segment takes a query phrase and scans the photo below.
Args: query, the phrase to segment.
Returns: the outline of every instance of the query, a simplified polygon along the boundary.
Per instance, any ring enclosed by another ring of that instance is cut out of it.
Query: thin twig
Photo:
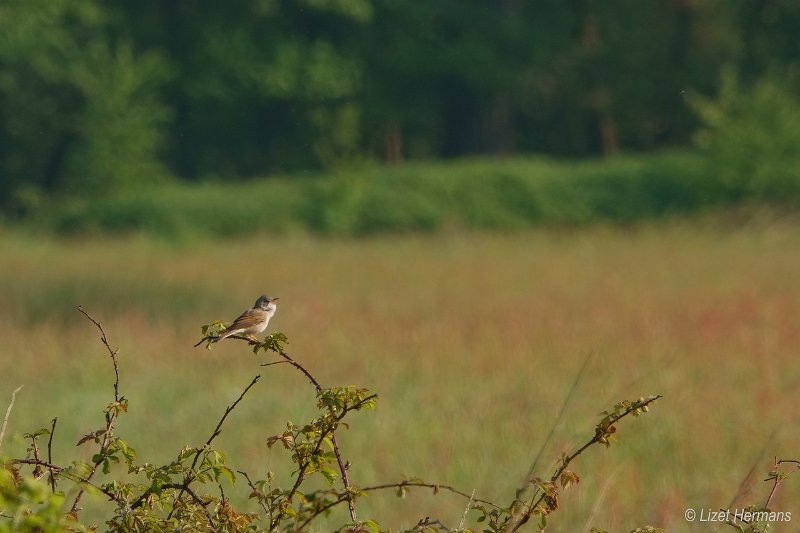
[[[237,472],[244,476],[246,480],[254,495],[260,492],[255,486],[247,472],[241,470],[237,470]],[[257,498],[261,506],[264,510],[268,516],[271,523],[272,519],[272,514],[271,509],[267,507],[266,503],[264,502],[262,498]]]
[[[69,469],[59,466],[50,462],[40,460],[35,458],[33,459],[14,459],[9,462],[12,464],[24,464],[47,468],[49,470],[65,477],[90,486],[109,497],[110,500],[114,501],[121,502],[118,496],[109,490],[92,482],[88,479],[71,472]]]
[[[343,460],[341,452],[336,439],[334,427],[328,433],[330,433],[334,454],[336,456],[343,484],[347,498],[350,517],[353,522],[357,521],[355,505],[351,491],[351,487],[347,470],[347,463]],[[276,352],[287,362],[306,376],[306,377],[315,388],[317,393],[321,393],[323,389],[319,381],[304,367],[283,350],[272,348]],[[303,472],[308,465],[305,465],[298,474],[298,479],[289,495],[289,501],[299,487],[299,482],[302,482]],[[241,338],[251,344],[259,344],[251,339],[239,336],[230,336],[233,338]],[[348,410],[356,408],[352,407],[349,409],[343,409],[342,413],[338,416],[336,422],[341,420]],[[317,447],[321,446],[323,440],[325,435],[321,436]],[[368,399],[374,399],[377,395],[373,395]],[[276,363],[267,363],[270,365]]]
[[[181,494],[188,493],[192,500],[202,508],[213,531],[214,523],[213,516],[208,509],[212,500],[205,501],[186,483],[166,483],[160,486],[160,490],[169,489],[180,489]],[[135,509],[141,506],[154,492],[151,486],[130,505],[131,509]],[[176,497],[170,517],[175,507],[180,500]]]
[[[193,346],[195,348],[199,346],[204,342],[208,340],[214,339],[219,337],[209,336],[205,336],[207,337],[204,337]]]
[[[347,499],[350,516],[352,521],[356,522],[357,518],[354,499],[351,490],[347,468],[336,439],[335,428],[331,427],[330,434],[334,452],[341,474],[342,481]],[[306,376],[320,394],[323,390],[320,384],[312,374],[281,349],[276,351],[290,364]],[[336,423],[338,424],[348,411],[356,409],[369,400],[374,399],[378,395],[372,395],[366,398],[357,406],[353,406],[348,409],[345,407],[337,418]],[[317,447],[321,446],[324,436],[321,437]],[[300,487],[296,486],[294,491]],[[332,408],[330,413],[333,414]]]
[[[414,527],[413,530],[418,531],[439,530],[438,527],[445,531],[450,532],[451,530],[444,524],[438,519],[431,519],[428,515],[424,518],[420,519]]]
[[[451,485],[447,485],[428,483],[420,481],[402,481],[365,487],[358,489],[362,492],[368,492],[392,489],[400,489],[409,487],[430,488],[435,491],[444,490],[472,501],[490,506],[497,510],[502,510],[500,506],[490,501],[478,498],[474,498],[474,490],[472,495],[457,489]],[[344,495],[317,510],[314,514],[308,518],[298,527],[300,531],[316,518],[336,506],[348,500]]]
[[[569,390],[567,395],[561,404],[559,411],[555,420],[551,426],[547,435],[539,448],[537,453],[524,479],[522,484],[515,493],[515,502],[522,503],[526,493],[530,487],[530,482],[535,472],[544,453],[556,432],[560,427],[567,407],[571,402],[585,371],[589,364],[594,352],[590,352],[585,358],[580,369],[576,375]],[[538,487],[534,490],[532,498],[536,497],[539,491]]]
[[[774,470],[776,474],[773,481],[773,485],[768,496],[764,505],[764,509],[769,509],[769,505],[780,483],[781,479],[777,471],[780,463],[777,457],[775,457],[774,464]]]
[[[31,446],[29,449],[33,455],[33,460],[37,462],[43,462],[39,455],[39,447],[37,442],[37,438],[36,434],[28,436],[31,438]],[[41,465],[37,465],[33,471],[33,477],[38,480],[43,474],[43,470],[41,469]]]
[[[356,522],[357,518],[355,506],[355,502],[350,492],[350,484],[348,472],[348,466],[343,461],[336,438],[335,431],[331,430],[331,442],[333,446],[338,465],[342,476],[342,480],[347,496],[348,508],[352,522]]]
[[[790,463],[794,464],[794,471],[800,470],[800,461],[794,460],[781,460],[776,457],[775,459],[774,466],[775,476],[773,482],[773,486],[764,505],[764,509],[768,509],[772,499],[775,494],[779,484],[782,482],[785,477],[779,474],[778,469],[780,465],[786,463]]]
[[[443,490],[463,497],[482,504],[488,505],[499,510],[500,506],[490,501],[474,497],[474,493],[471,495],[456,488],[450,485],[428,483],[420,481],[403,481],[400,482],[376,485],[362,488],[361,491],[368,492],[396,488],[413,487],[430,488],[436,491]]]
[[[270,349],[283,357],[287,361],[285,361],[293,366],[306,376],[319,393],[323,390],[319,382],[307,370],[284,351],[270,347]],[[225,338],[232,339],[243,340],[252,346],[265,344],[264,343],[247,336],[239,335],[231,335]],[[196,347],[208,340],[216,339],[219,337],[211,336],[206,336],[193,346]],[[269,366],[276,363],[271,363],[263,364],[260,366]]]
[[[781,464],[788,463],[794,464],[794,471],[800,470],[800,461],[794,460],[784,460],[774,457],[773,465],[768,478],[763,481],[773,481],[771,489],[762,508],[769,511],[769,506],[776,492],[778,487],[791,472],[786,472],[782,473],[779,469]],[[734,519],[730,519],[723,522],[723,525],[728,525],[742,532],[745,531],[744,527]],[[752,479],[753,470],[752,467],[747,479]],[[728,508],[732,507],[732,502]]]
[[[732,509],[738,501],[742,500],[750,493],[755,479],[756,473],[759,468],[766,451],[770,448],[774,437],[778,429],[776,426],[764,441],[762,446],[756,455],[749,470],[740,483],[735,494],[724,509]],[[711,533],[716,533],[722,529],[726,522],[719,522]]]
[[[196,465],[200,455],[203,450],[208,448],[212,442],[221,432],[221,427],[228,416],[240,402],[251,388],[259,381],[261,377],[260,375],[256,375],[251,381],[249,385],[245,388],[238,398],[229,406],[228,406],[211,435],[207,440],[205,444],[202,448],[199,448],[192,463],[190,470],[193,470]]]
[[[47,446],[48,452],[48,463],[53,463],[52,456],[52,446],[53,436],[55,431],[56,425],[58,418],[54,417],[52,420],[51,428]],[[54,472],[52,468],[49,471],[50,483],[52,492],[55,493],[56,485]]]
[[[180,488],[190,495],[190,497],[194,500],[196,504],[200,505],[204,510],[210,525],[213,526],[213,517],[208,509],[208,507],[211,501],[205,501],[194,491],[188,485],[182,484],[166,484],[161,487],[166,488]]]
[[[270,366],[282,364],[288,364],[289,362],[290,361],[282,360],[281,361],[277,361],[266,363],[260,364],[261,367],[265,367]]]
[[[217,335],[206,335],[192,347],[196,347],[200,346],[204,342],[208,341],[212,341],[210,345],[224,339]],[[250,345],[260,344],[262,343],[251,337],[238,334],[233,334],[235,335],[230,335],[224,338],[236,339],[248,341]]]
[[[298,465],[299,466],[294,485],[286,497],[287,501],[291,501],[294,496],[305,479],[305,475],[310,463],[310,457],[314,457],[328,435],[334,436],[334,429],[338,424],[350,411],[359,409],[360,407],[376,398],[378,394],[373,394],[364,398],[352,406],[345,405],[340,413],[336,415],[330,425],[323,431],[321,431],[313,448],[306,461]],[[352,498],[352,494],[350,488],[349,483],[344,483],[345,489],[345,496],[341,497],[341,501],[347,501],[350,508]],[[283,514],[281,514],[272,521],[271,526],[274,530]],[[337,457],[342,456],[338,452],[338,448],[333,442],[333,437],[331,440],[334,445],[334,452]],[[340,463],[341,470],[346,473],[346,468],[344,464]],[[329,414],[333,415],[332,410]]]
[[[189,485],[195,480],[193,473],[196,466],[203,451],[208,449],[212,442],[221,432],[221,428],[225,420],[247,393],[260,379],[261,375],[256,375],[250,383],[233,403],[227,407],[223,415],[217,424],[214,430],[203,446],[197,449],[192,463],[189,469],[190,474],[185,477],[183,485],[177,497],[175,498],[175,502],[179,501],[185,491],[187,493]],[[168,517],[170,518],[174,512],[175,508],[175,504],[173,504],[173,508]],[[137,501],[141,500],[141,496]]]
[[[65,470],[64,468],[54,464],[38,459],[34,458],[32,459],[14,459],[10,460],[10,464],[24,464],[44,467],[52,470],[58,473],[60,473]],[[78,477],[79,481],[85,482],[87,481],[83,478]]]
[[[317,392],[322,392],[323,389],[319,382],[314,377],[307,369],[297,362],[285,352],[282,350],[278,350],[279,355],[281,355],[286,361],[297,369],[306,376],[311,383],[316,388]]]
[[[86,478],[87,482],[91,480],[97,471],[98,466],[103,462],[104,458],[103,452],[107,449],[113,436],[113,430],[118,411],[119,404],[125,399],[119,396],[119,373],[116,355],[117,356],[118,350],[112,349],[109,343],[105,332],[100,322],[96,320],[91,316],[79,305],[77,310],[81,313],[97,327],[101,334],[101,340],[107,349],[112,360],[115,374],[114,389],[115,407],[107,409],[105,414],[106,424],[98,458],[92,466],[88,476]],[[81,489],[76,496],[70,511],[73,513],[77,513],[79,503],[85,491]]]
[[[115,401],[120,402],[119,391],[119,371],[116,357],[119,351],[112,349],[109,343],[104,330],[100,322],[99,322],[92,317],[80,306],[77,307],[78,311],[88,318],[99,330],[101,334],[101,340],[107,349],[112,360],[115,374],[114,391]]]
[[[594,436],[587,442],[570,455],[563,458],[560,465],[555,471],[549,481],[552,483],[556,482],[561,474],[566,470],[570,463],[591,446],[602,441],[606,437],[602,431],[597,430]],[[534,497],[527,506],[521,517],[518,518],[503,531],[513,533],[523,526],[530,518],[539,505],[544,500],[547,495],[543,493],[536,498],[536,493],[534,493]],[[661,395],[655,395],[640,403],[636,401],[636,404],[629,407],[622,413],[609,417],[608,422],[606,427],[609,428],[619,420],[661,398]]]
[[[11,396],[11,400],[7,408],[0,431],[0,447],[2,446],[2,442],[4,437],[8,421],[15,402],[16,394],[23,388],[22,384],[13,391]]]
[[[347,498],[350,515],[353,522],[357,521],[356,512],[347,470],[347,462],[343,460],[341,452],[335,437],[335,432],[332,428],[325,436],[329,433],[341,475],[342,480]],[[318,393],[322,393],[323,389],[319,381],[304,367],[284,351],[272,345],[267,347],[277,353],[288,363],[305,375],[306,377],[315,388]],[[232,335],[226,338],[243,340],[252,346],[265,344],[250,337],[239,335]],[[289,500],[295,494],[300,482],[302,482],[304,468],[301,469],[294,487],[290,493]],[[195,345],[196,347],[208,340],[216,338],[212,336],[206,336]],[[337,416],[337,423],[341,420],[341,416]],[[267,363],[265,367],[276,363]],[[322,440],[320,440],[318,445],[322,445]],[[332,409],[330,414],[334,414]]]

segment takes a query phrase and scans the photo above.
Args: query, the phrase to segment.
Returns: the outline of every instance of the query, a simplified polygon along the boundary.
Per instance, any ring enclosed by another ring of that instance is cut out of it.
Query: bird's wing
[[[264,311],[257,309],[249,309],[238,316],[234,321],[225,331],[233,331],[243,329],[248,329],[264,321]]]

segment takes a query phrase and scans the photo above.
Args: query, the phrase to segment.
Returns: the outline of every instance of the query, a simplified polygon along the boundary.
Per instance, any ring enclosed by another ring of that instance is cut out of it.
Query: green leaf
[[[371,519],[366,521],[361,524],[369,529],[371,533],[381,533],[381,529],[378,523]]]
[[[284,500],[281,504],[281,510],[285,515],[289,517],[293,517],[297,516],[297,511],[291,504],[288,500]]]
[[[182,462],[184,460],[190,457],[196,453],[197,452],[197,448],[187,446],[180,451],[178,457],[178,461]]]
[[[220,476],[224,476],[231,484],[231,485],[235,484],[235,475],[233,471],[229,468],[225,466],[216,466],[214,469],[216,479],[218,480]]]
[[[336,470],[329,466],[322,466],[320,469],[320,473],[325,477],[329,484],[333,484],[337,478],[338,474]]]

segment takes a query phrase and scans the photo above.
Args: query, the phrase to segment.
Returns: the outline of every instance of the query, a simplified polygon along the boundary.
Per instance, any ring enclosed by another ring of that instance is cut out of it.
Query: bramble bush
[[[101,425],[81,438],[76,445],[96,447],[90,462],[77,460],[55,465],[50,452],[58,419],[54,418],[50,426],[24,435],[30,442],[25,458],[0,457],[0,532],[40,532],[93,531],[98,528],[83,521],[81,502],[87,492],[107,499],[105,528],[114,533],[131,532],[203,531],[233,532],[256,531],[297,533],[310,530],[336,506],[346,506],[350,518],[335,531],[357,533],[386,531],[375,518],[358,515],[358,501],[375,491],[394,490],[401,496],[413,489],[430,489],[434,495],[444,491],[464,499],[465,511],[460,523],[451,529],[438,519],[423,516],[410,531],[438,532],[442,531],[475,532],[464,524],[468,515],[483,531],[511,533],[527,526],[544,530],[552,514],[558,509],[561,492],[580,482],[580,476],[572,469],[574,461],[594,444],[609,447],[616,437],[619,420],[644,413],[661,395],[620,402],[604,413],[589,439],[571,453],[562,455],[552,475],[540,477],[531,469],[526,482],[509,501],[498,504],[450,486],[414,478],[370,486],[359,486],[335,437],[353,413],[374,409],[379,396],[363,388],[352,386],[323,387],[314,375],[284,350],[288,339],[281,333],[270,334],[262,341],[237,335],[230,338],[246,342],[255,354],[275,355],[277,359],[260,364],[264,367],[288,363],[307,378],[316,393],[318,414],[303,424],[286,423],[283,429],[266,440],[267,447],[284,449],[295,470],[289,486],[278,486],[271,471],[261,480],[242,470],[233,471],[224,453],[213,445],[230,414],[260,379],[257,374],[232,404],[227,407],[205,443],[180,447],[170,462],[159,465],[141,461],[139,452],[115,430],[117,420],[127,412],[130,403],[120,392],[120,377],[117,364],[118,351],[112,348],[101,324],[79,307],[100,332],[100,338],[114,365],[113,398],[104,410]],[[222,485],[245,486],[257,510],[245,511],[234,508]],[[211,349],[225,323],[217,322],[202,327],[203,339],[197,343]],[[775,483],[769,497],[788,474],[780,469],[789,463],[796,469],[800,461],[777,461],[769,479]],[[13,404],[13,395],[0,432],[0,445]],[[663,530],[648,526],[635,532],[655,532]],[[311,480],[325,480],[321,485]]]

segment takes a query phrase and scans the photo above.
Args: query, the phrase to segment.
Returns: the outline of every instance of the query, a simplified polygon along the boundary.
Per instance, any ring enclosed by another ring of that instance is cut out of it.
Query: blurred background
[[[223,5],[193,1],[7,0],[0,7],[0,103],[0,210],[7,221],[36,217],[48,230],[77,231],[99,226],[103,229],[235,233],[248,225],[272,231],[296,227],[324,232],[362,233],[380,230],[425,230],[450,224],[504,227],[600,217],[637,218],[752,198],[797,202],[800,107],[797,95],[800,7],[791,0],[727,1],[708,0],[528,2],[518,0],[429,2],[352,0],[235,0]],[[631,164],[599,163],[591,168],[543,168],[523,156],[551,157],[563,161],[624,155]],[[462,178],[465,165],[385,167],[403,162],[461,161],[477,157],[485,166]],[[208,204],[235,185],[251,185],[220,203],[248,197],[234,214]],[[488,181],[488,191],[458,192],[481,177]],[[202,221],[202,208],[213,209],[221,219],[212,226]],[[266,200],[277,215],[265,221],[258,206]],[[535,188],[536,201],[519,194]],[[86,195],[105,198],[87,206]],[[621,194],[625,207],[608,197]]]
[[[200,444],[256,372],[265,376],[228,420],[218,442],[233,466],[261,479],[272,469],[283,484],[292,471],[282,450],[267,451],[264,439],[314,414],[314,396],[304,379],[283,365],[261,368],[262,358],[233,342],[193,350],[202,324],[234,318],[264,292],[282,299],[270,329],[288,334],[290,352],[325,385],[364,385],[380,394],[377,412],[356,414],[340,439],[355,484],[364,486],[418,476],[507,504],[541,448],[540,476],[549,477],[557,457],[592,437],[599,412],[624,399],[663,393],[651,413],[620,426],[618,444],[587,452],[574,466],[582,480],[550,519],[550,531],[627,530],[648,524],[676,531],[707,531],[705,525],[684,522],[683,511],[762,504],[770,487],[762,482],[774,456],[799,460],[800,232],[800,3],[792,0],[539,0],[436,0],[258,0],[202,1],[1,0],[0,19],[0,409],[20,384],[2,453],[25,455],[24,434],[59,420],[53,449],[58,463],[93,453],[73,443],[102,424],[102,410],[112,398],[112,368],[92,326],[74,308],[80,304],[101,322],[120,355],[121,391],[131,403],[117,430],[149,463],[169,462],[182,446]],[[454,528],[467,502],[426,492],[401,499],[376,493],[360,503],[360,515],[397,530],[429,515]],[[772,508],[800,515],[800,483],[789,478],[772,500]],[[589,366],[560,422],[556,417],[587,355]],[[241,482],[226,492],[244,510],[257,511]],[[103,500],[87,498],[85,519],[103,524]],[[342,508],[317,530],[326,531],[348,520]],[[774,531],[794,531],[790,524],[774,524]]]

